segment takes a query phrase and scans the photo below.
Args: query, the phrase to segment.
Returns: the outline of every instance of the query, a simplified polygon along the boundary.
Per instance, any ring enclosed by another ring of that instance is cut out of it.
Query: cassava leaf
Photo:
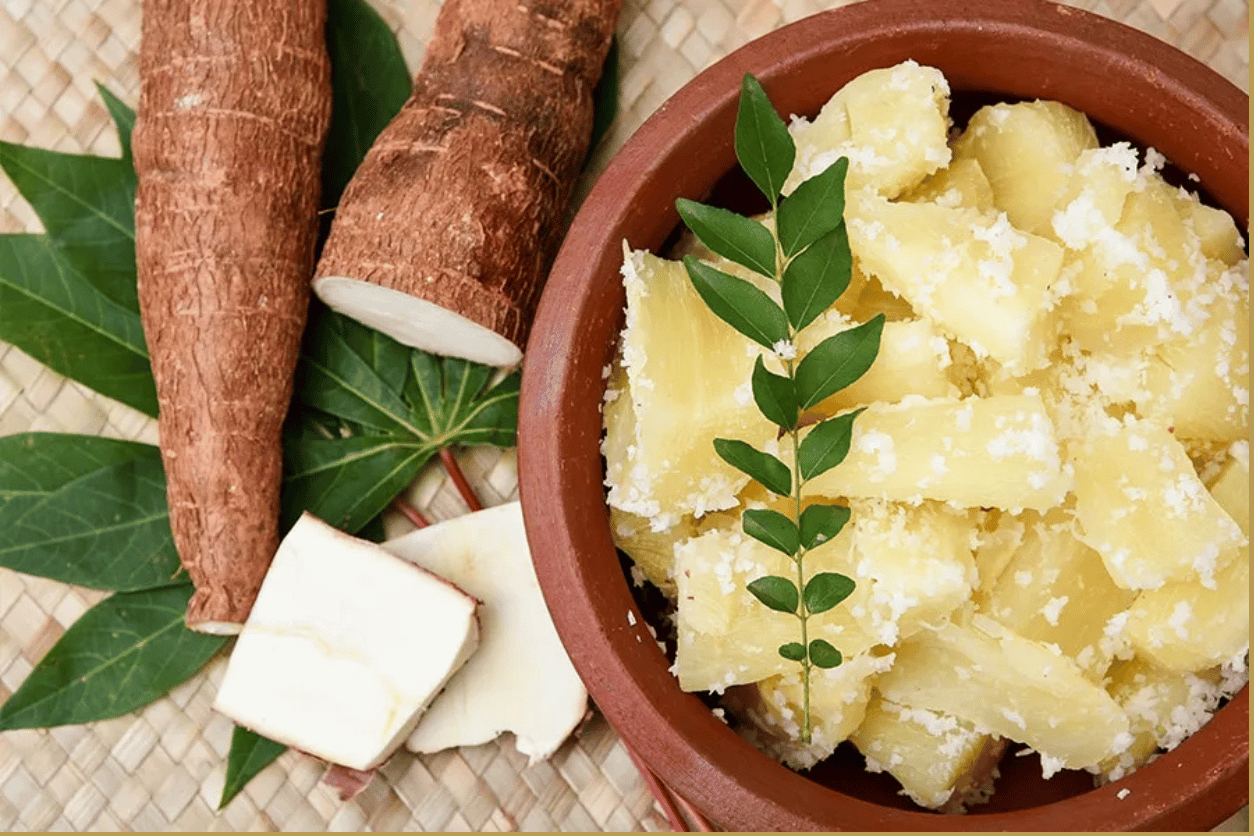
[[[97,82],[95,86],[110,113],[117,130],[122,154],[121,159],[128,165],[132,165],[131,139],[136,116],[135,112],[103,85]]]
[[[66,261],[78,271],[82,278],[110,299],[128,310],[137,312],[134,216],[133,210],[137,179],[129,160],[70,154],[0,142],[0,166],[37,214],[49,237],[60,249]]]
[[[617,114],[619,94],[619,50],[618,39],[615,34],[611,39],[602,68],[602,72],[593,91],[593,122],[584,167],[586,167],[602,139],[607,135]]]
[[[132,591],[170,585],[182,570],[169,528],[164,475],[158,449],[150,445],[99,437],[54,433],[27,433],[0,438],[0,565],[16,571],[91,588],[116,591]]]
[[[809,657],[812,664],[819,668],[828,669],[837,667],[843,662],[842,653],[824,639],[816,639],[810,642],[809,651]]]
[[[269,739],[241,726],[236,726],[233,731],[228,756],[224,783],[218,806],[219,810],[224,809],[244,787],[248,782],[287,750],[287,746]]]
[[[676,208],[681,218],[705,246],[715,253],[762,275],[774,278],[776,272],[775,241],[769,230],[759,222],[727,210],[682,198],[676,200]]]
[[[798,470],[802,480],[807,481],[840,464],[846,457],[850,448],[853,422],[863,410],[858,410],[825,420],[814,426],[800,442],[797,458]]]
[[[851,515],[850,509],[844,506],[813,504],[802,510],[799,521],[799,534],[801,545],[809,551],[837,536],[847,523]]]
[[[797,366],[795,377],[799,407],[804,410],[820,402],[832,394],[845,388],[860,378],[874,362],[878,353],[885,315],[878,314],[867,322],[829,337],[810,350]]]
[[[417,476],[418,472],[437,450],[429,445],[395,436],[363,436],[344,438],[322,439],[307,436],[296,438],[289,436],[284,441],[284,479],[281,500],[283,529],[289,528],[305,510],[348,533],[356,533],[381,511]]]
[[[758,80],[748,73],[743,78],[734,135],[735,152],[740,166],[775,207],[785,181],[792,168],[795,157],[795,144],[783,121],[776,111]]]
[[[798,550],[799,540],[797,526],[787,516],[770,509],[751,509],[743,511],[742,524],[744,532],[755,539],[791,557],[795,556]]]
[[[799,595],[796,585],[790,580],[784,577],[767,575],[759,578],[747,584],[748,591],[763,604],[773,610],[785,613],[796,614],[799,603]]]
[[[92,389],[155,417],[158,407],[149,359],[138,313],[115,302],[91,285],[81,273],[72,267],[61,252],[43,235],[0,235],[0,339],[8,341],[53,370]]]
[[[834,572],[821,572],[812,576],[806,583],[803,598],[806,608],[811,615],[828,611],[850,596],[856,587],[854,581],[848,577]]]
[[[197,672],[223,645],[227,638],[189,631],[183,623],[192,584],[180,584],[151,590],[116,593],[98,603],[77,620],[43,658],[0,709],[0,730],[81,724],[120,716],[150,703]]]
[[[782,250],[786,258],[795,255],[843,223],[845,178],[848,167],[848,158],[840,157],[822,172],[802,182],[778,207],[776,222]]]
[[[793,382],[791,378],[775,374],[766,369],[762,355],[758,355],[751,379],[752,390],[757,406],[766,418],[786,430],[792,430],[799,419]]]
[[[412,88],[411,76],[396,39],[385,21],[365,0],[329,0],[327,4],[326,42],[332,70],[332,115],[323,156],[321,201],[324,207],[334,207],[352,176],[377,136],[396,114],[409,96]]]
[[[842,224],[813,243],[788,263],[781,281],[781,296],[784,309],[793,328],[800,331],[826,310],[848,288],[852,273],[852,258],[849,247],[846,227]]]
[[[757,481],[778,495],[788,495],[791,491],[791,474],[789,468],[777,458],[767,453],[759,451],[744,441],[716,438],[713,443],[717,454],[729,464]]]
[[[749,282],[716,269],[691,256],[686,256],[683,261],[692,284],[711,311],[729,325],[749,338],[769,349],[788,338],[788,322],[783,310],[761,290]]]
[[[413,415],[430,424],[433,429],[422,438],[436,450],[456,444],[484,444],[502,447],[512,446],[516,440],[520,372],[514,371],[500,378],[496,369],[453,357],[442,357],[415,350],[410,355],[411,377],[406,383],[405,394]]]

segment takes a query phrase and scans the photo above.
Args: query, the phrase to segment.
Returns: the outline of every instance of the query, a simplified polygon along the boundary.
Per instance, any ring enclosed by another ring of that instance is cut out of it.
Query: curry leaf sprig
[[[791,465],[740,440],[715,439],[718,456],[780,497],[787,512],[766,508],[744,510],[741,523],[745,534],[786,555],[795,566],[795,579],[770,574],[751,581],[746,588],[767,608],[797,617],[801,640],[780,645],[779,655],[800,665],[803,689],[802,744],[810,745],[812,734],[810,699],[812,669],[829,669],[842,664],[841,652],[823,638],[809,639],[809,618],[832,609],[854,592],[855,581],[837,572],[805,573],[805,554],[838,535],[851,516],[847,506],[802,503],[805,483],[842,462],[850,449],[852,426],[861,409],[807,424],[808,411],[863,376],[877,357],[884,315],[824,339],[800,357],[797,336],[836,301],[850,284],[852,261],[844,218],[845,178],[849,161],[841,157],[822,172],[802,182],[785,200],[781,193],[797,155],[793,139],[758,81],[751,75],[744,76],[733,140],[740,167],[770,202],[773,226],[720,208],[680,198],[675,204],[683,220],[709,250],[776,283],[782,305],[752,282],[729,274],[690,255],[683,261],[695,289],[716,316],[773,354],[784,373],[772,372],[759,354],[750,380],[754,399],[761,413],[777,426],[791,451]]]

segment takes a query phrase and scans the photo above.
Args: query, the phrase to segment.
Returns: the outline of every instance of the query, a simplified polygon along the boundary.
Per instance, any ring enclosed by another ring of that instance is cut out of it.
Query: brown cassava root
[[[590,139],[594,94],[622,0],[445,0],[410,99],[375,142],[343,195],[315,275],[314,291],[331,306],[418,348],[503,366],[520,359],[543,281],[561,238],[568,203]]]
[[[206,632],[236,633],[249,611],[278,545],[281,427],[292,393],[294,372],[307,313],[317,222],[321,154],[330,115],[330,69],[325,47],[325,0],[144,0],[140,62],[141,90],[132,150],[139,181],[136,202],[136,250],[141,314],[158,392],[160,437],[174,543],[196,588],[186,618],[189,627]]]

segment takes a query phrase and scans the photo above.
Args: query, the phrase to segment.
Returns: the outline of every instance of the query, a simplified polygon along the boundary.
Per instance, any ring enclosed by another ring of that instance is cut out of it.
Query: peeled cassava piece
[[[481,602],[478,612],[483,638],[478,651],[450,680],[423,715],[405,745],[411,751],[429,753],[456,746],[484,744],[506,731],[514,733],[516,748],[534,763],[551,755],[582,720],[587,710],[587,693],[560,640],[543,599],[527,545],[520,504],[514,502],[447,520],[382,544],[385,549],[449,580]]]
[[[408,735],[432,698],[478,648],[477,600],[447,581],[392,555],[377,545],[346,535],[305,513],[282,542],[251,613],[234,648],[213,707],[256,732],[334,763],[360,770],[372,769],[388,757]]]
[[[519,362],[544,279],[565,228],[566,209],[591,136],[593,94],[614,29],[620,0],[574,0],[562,3],[517,2],[513,0],[449,0],[443,3],[410,99],[374,143],[343,195],[315,275],[314,292],[331,307],[418,349],[497,366],[511,366]]]
[[[142,319],[159,399],[160,436],[174,543],[197,589],[186,615],[190,628],[211,633],[238,633],[278,545],[281,427],[290,400],[308,304],[317,222],[321,154],[330,113],[330,74],[324,39],[325,5],[317,0],[279,0],[263,3],[215,2],[208,0],[150,0],[144,4],[140,67],[141,91],[132,147],[138,182],[135,216],[138,288]]]

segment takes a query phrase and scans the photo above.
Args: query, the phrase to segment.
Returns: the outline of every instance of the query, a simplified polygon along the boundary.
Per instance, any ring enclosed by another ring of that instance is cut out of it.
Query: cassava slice
[[[317,224],[321,153],[330,116],[330,69],[325,47],[325,0],[229,2],[222,0],[144,0],[140,60],[141,92],[132,148],[139,183],[136,202],[136,252],[141,313],[159,398],[160,438],[175,545],[196,587],[186,618],[191,629],[216,633],[239,632],[277,547],[281,460],[280,429],[291,397],[294,371],[307,312]]]
[[[315,274],[314,291],[331,307],[412,346],[491,365],[510,366],[519,361],[541,287],[564,230],[567,206],[591,136],[593,94],[612,35],[621,0],[448,0],[442,6],[410,99],[376,140],[343,195]]]

